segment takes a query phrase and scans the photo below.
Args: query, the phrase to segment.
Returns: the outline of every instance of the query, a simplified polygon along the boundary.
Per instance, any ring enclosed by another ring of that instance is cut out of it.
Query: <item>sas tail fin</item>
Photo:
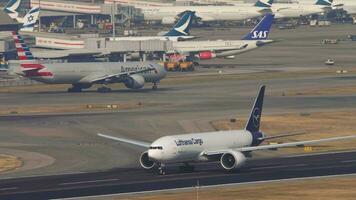
[[[333,2],[333,0],[317,0],[315,4],[315,5],[326,6],[331,6]]]
[[[4,10],[4,12],[8,14],[12,19],[16,19],[18,17],[19,13],[18,14],[18,9],[21,3],[21,0],[10,0],[6,5],[3,10]]]
[[[256,7],[266,8],[270,8],[272,5],[274,0],[259,0],[253,5]]]
[[[274,20],[274,15],[272,14],[266,14],[260,22],[254,27],[252,31],[248,33],[244,38],[243,36],[243,40],[264,40],[268,39],[269,33]]]
[[[252,132],[258,132],[260,127],[260,123],[262,114],[263,103],[265,90],[265,85],[261,86],[257,97],[256,97],[254,105],[251,111],[251,113],[248,121],[246,125],[245,130]]]
[[[181,18],[178,21],[173,27],[172,29],[165,34],[163,35],[166,36],[185,36],[189,35],[189,32],[192,24],[195,17],[195,12],[191,11],[185,11]]]
[[[23,25],[21,29],[20,30],[22,31],[33,32],[34,28],[35,25],[38,19],[40,10],[39,7],[34,7],[24,16],[23,21]]]

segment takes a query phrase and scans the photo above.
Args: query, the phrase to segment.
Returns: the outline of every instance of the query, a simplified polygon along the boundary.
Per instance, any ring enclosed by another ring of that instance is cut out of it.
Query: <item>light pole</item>
[[[41,0],[39,0],[39,14],[38,19],[39,23],[38,32],[40,32],[41,26]]]

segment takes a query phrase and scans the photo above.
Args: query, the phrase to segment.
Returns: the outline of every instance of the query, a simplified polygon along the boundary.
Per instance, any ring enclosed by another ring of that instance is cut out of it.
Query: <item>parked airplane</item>
[[[347,13],[352,15],[356,14],[356,1],[354,0],[335,0],[333,4],[333,8],[341,8],[348,12]]]
[[[187,10],[195,11],[197,16],[202,22],[217,21],[222,21],[241,20],[253,18],[260,16],[266,13],[266,12],[270,12],[270,8],[274,0],[258,0],[254,5],[250,4],[241,4],[238,6],[163,6],[159,7],[153,6],[138,6],[137,8],[141,9],[145,20],[150,21],[159,21],[163,24],[171,24],[175,22],[175,16]]]
[[[194,38],[194,36],[190,36],[189,33],[192,23],[195,18],[195,12],[191,11],[185,11],[181,17],[175,25],[167,32],[162,35],[158,36],[152,36],[124,37],[120,37],[110,38],[110,40],[121,41],[137,41],[156,40],[161,40],[180,41],[192,39]]]
[[[23,24],[22,29],[21,27],[20,31],[31,32],[33,32],[34,28],[35,25],[38,19],[40,10],[39,7],[33,7],[23,18],[19,17],[18,9],[21,2],[21,0],[12,0],[5,6],[4,10],[12,19],[16,19],[18,22]]]
[[[250,51],[269,43],[273,42],[273,40],[268,40],[268,38],[272,24],[273,24],[274,16],[270,14],[266,14],[264,18],[245,36],[240,40],[228,40],[206,41],[191,41],[177,42],[173,44],[175,52],[166,52],[169,54],[174,55],[176,54],[187,55],[187,59],[193,60],[197,58],[201,60],[207,59],[218,58],[225,58]]]
[[[265,88],[265,86],[262,86],[252,108],[251,113],[244,130],[236,130],[215,132],[197,133],[165,136],[158,139],[151,143],[116,137],[99,133],[98,135],[102,137],[137,146],[147,150],[142,153],[139,160],[141,165],[144,169],[151,169],[158,165],[160,174],[165,174],[164,168],[168,164],[181,163],[186,165],[186,169],[193,170],[193,167],[188,165],[191,163],[200,162],[220,162],[221,167],[228,171],[241,168],[245,163],[247,158],[252,151],[275,149],[286,147],[296,147],[304,145],[325,142],[329,142],[338,140],[355,139],[356,135],[338,137],[314,140],[278,144],[260,145],[263,141],[273,138],[276,138],[276,136],[269,137],[260,131],[260,125]],[[277,137],[284,137],[283,134]]]
[[[296,18],[302,16],[306,16],[325,12],[329,10],[331,10],[331,5],[333,1],[334,0],[318,0],[314,3],[316,4],[296,3],[277,3],[273,4],[271,8],[273,13],[275,14],[276,18]]]
[[[157,89],[157,83],[165,77],[166,73],[165,69],[157,63],[153,62],[127,62],[123,63],[117,62],[92,62],[70,63],[41,63],[37,60],[35,60],[29,48],[25,43],[21,35],[15,32],[12,33],[12,34],[20,62],[20,64],[15,66],[10,66],[9,73],[17,74],[43,83],[52,84],[72,84],[73,87],[68,89],[68,92],[80,92],[84,89],[90,88],[93,84],[102,84],[104,87],[98,88],[98,92],[108,92],[112,90],[107,85],[111,83],[124,83],[127,88],[134,89],[139,89],[143,88],[145,83],[148,82],[153,83],[153,89]]]

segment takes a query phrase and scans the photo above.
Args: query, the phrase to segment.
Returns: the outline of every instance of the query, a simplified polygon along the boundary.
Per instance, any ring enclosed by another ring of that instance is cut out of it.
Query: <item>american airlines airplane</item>
[[[23,24],[22,29],[21,27],[20,31],[29,32],[33,32],[34,28],[35,25],[38,19],[40,10],[38,7],[33,7],[23,18],[19,17],[18,9],[20,5],[21,1],[22,0],[12,0],[8,2],[8,3],[4,8],[4,12],[8,14],[10,17],[11,18],[17,20],[18,22]]]
[[[21,35],[15,32],[12,33],[18,55],[19,65],[10,65],[9,72],[11,74],[17,74],[43,83],[52,84],[72,84],[72,87],[68,89],[68,92],[80,92],[84,89],[90,88],[93,84],[100,84],[104,86],[98,88],[98,92],[108,92],[112,90],[107,85],[111,83],[124,83],[127,88],[134,89],[142,89],[147,82],[153,83],[153,89],[157,89],[157,83],[166,76],[166,71],[162,66],[154,62],[127,62],[123,63],[117,62],[92,62],[70,63],[41,63],[37,60],[35,60],[29,48],[25,43]]]
[[[174,54],[178,53],[182,55],[188,55],[188,60],[196,58],[200,60],[203,60],[215,58],[224,58],[236,55],[250,51],[269,43],[274,41],[268,39],[269,33],[274,20],[274,15],[266,14],[262,20],[245,36],[240,40],[228,40],[206,41],[190,41],[176,42],[173,44],[175,52],[166,52],[169,54]]]
[[[160,174],[165,174],[165,166],[168,164],[185,164],[185,170],[194,170],[189,164],[199,162],[220,162],[221,167],[228,171],[241,168],[246,162],[246,157],[250,157],[253,151],[276,149],[286,147],[297,147],[303,145],[340,140],[355,139],[356,135],[338,137],[314,140],[278,144],[260,145],[263,141],[273,138],[289,136],[291,135],[267,136],[260,131],[260,126],[265,88],[265,86],[262,86],[252,108],[251,113],[244,130],[237,130],[214,132],[198,133],[175,135],[161,137],[151,143],[116,137],[98,133],[99,136],[121,142],[134,145],[146,150],[141,155],[139,160],[141,165],[144,169],[151,169],[157,166],[159,170]]]
[[[352,14],[356,14],[356,1],[354,0],[334,0],[333,7],[334,8],[341,8],[348,12],[348,13],[354,15]]]
[[[334,0],[316,0],[315,4],[297,3],[277,3],[273,4],[271,8],[273,13],[274,13],[276,18],[296,18],[301,16],[305,16],[326,12],[326,11],[331,10],[331,5],[333,1]]]
[[[180,41],[192,39],[194,38],[194,36],[190,36],[189,33],[192,24],[194,19],[195,19],[195,12],[187,10],[183,14],[176,24],[172,27],[172,29],[160,36],[151,36],[125,37],[121,37],[109,38],[110,40],[119,41],[136,41],[157,40],[162,40],[167,41],[165,40],[176,41]]]
[[[266,13],[266,12],[270,12],[270,8],[274,0],[258,0],[254,5],[250,4],[241,4],[238,6],[163,6],[159,7],[151,6],[138,6],[137,8],[141,9],[144,16],[144,20],[151,21],[159,21],[163,24],[171,24],[175,22],[175,16],[187,10],[195,11],[197,16],[202,22],[217,21],[234,21],[248,19],[257,17],[262,15]]]

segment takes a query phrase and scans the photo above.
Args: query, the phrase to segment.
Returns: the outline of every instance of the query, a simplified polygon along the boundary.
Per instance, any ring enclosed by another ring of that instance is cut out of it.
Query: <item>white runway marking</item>
[[[11,187],[7,188],[0,188],[0,191],[12,190],[19,189],[16,187]]]
[[[349,163],[356,162],[356,160],[347,160],[343,161],[340,162],[344,163]]]
[[[61,183],[58,185],[73,185],[87,183],[95,183],[104,182],[108,182],[120,180],[121,179],[104,179],[102,180],[95,180],[87,181],[73,182]]]

